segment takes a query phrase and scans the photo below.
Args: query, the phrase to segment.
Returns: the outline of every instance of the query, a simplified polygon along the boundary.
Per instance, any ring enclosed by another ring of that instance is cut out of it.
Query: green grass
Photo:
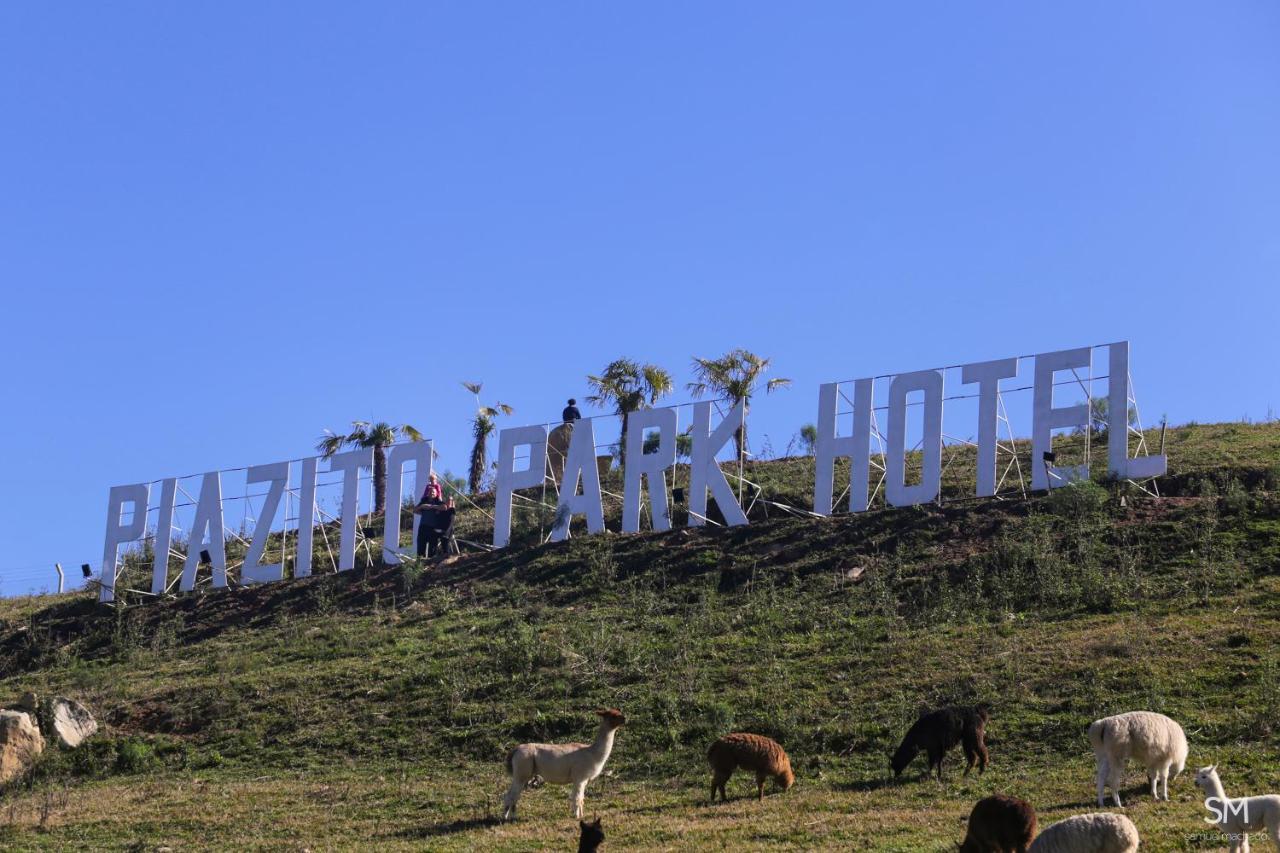
[[[517,741],[588,739],[594,706],[617,705],[629,715],[608,770],[588,791],[587,810],[604,816],[608,849],[833,849],[944,850],[961,838],[972,802],[995,790],[1028,798],[1047,822],[1093,808],[1093,765],[1083,730],[1097,716],[1144,707],[1182,720],[1192,744],[1189,767],[1219,761],[1229,793],[1280,791],[1280,622],[1280,498],[1272,475],[1280,461],[1280,427],[1217,425],[1169,431],[1168,499],[1154,500],[1119,486],[1092,485],[1015,502],[973,501],[814,520],[773,517],[742,528],[589,537],[468,557],[417,575],[375,565],[345,574],[181,597],[116,611],[75,595],[0,600],[0,702],[30,689],[79,697],[105,722],[105,731],[81,751],[47,753],[31,778],[0,795],[0,843],[14,849],[83,847],[205,849],[574,849],[567,788],[528,791],[515,824],[493,822],[504,781],[501,757]],[[994,704],[989,772],[962,781],[957,753],[946,784],[922,779],[914,766],[899,785],[888,782],[888,755],[921,708],[980,698]],[[730,782],[731,803],[709,807],[705,750],[712,739],[733,728],[771,734],[787,747],[799,778],[794,790],[755,802],[744,776]],[[1151,803],[1135,767],[1127,799],[1147,850],[1217,849],[1188,774],[1171,784],[1171,803]],[[752,478],[801,491],[811,460],[756,463]]]

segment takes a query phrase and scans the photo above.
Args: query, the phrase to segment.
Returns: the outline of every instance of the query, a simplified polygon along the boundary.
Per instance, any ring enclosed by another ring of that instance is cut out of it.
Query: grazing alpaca
[[[1141,839],[1134,824],[1126,815],[1111,813],[1089,813],[1068,818],[1051,825],[1035,840],[1030,849],[1030,853],[1137,853]]]
[[[1196,772],[1195,784],[1204,791],[1206,798],[1205,805],[1217,818],[1205,820],[1215,824],[1230,838],[1230,853],[1250,853],[1248,833],[1265,829],[1276,848],[1280,851],[1280,795],[1265,795],[1233,799],[1227,798],[1216,770],[1216,765],[1201,768]]]
[[[579,820],[580,828],[580,836],[578,848],[578,853],[594,853],[605,839],[605,835],[603,831],[600,818],[596,817],[594,821],[589,823]]]
[[[717,740],[708,751],[708,759],[713,769],[711,801],[715,802],[716,791],[719,790],[722,801],[726,801],[725,784],[738,767],[755,772],[758,791],[758,799],[762,800],[765,781],[771,776],[782,790],[791,788],[795,778],[790,765],[789,758],[781,745],[768,737],[746,733],[731,733]]]
[[[946,752],[958,743],[962,743],[967,762],[965,777],[977,761],[980,775],[988,764],[988,753],[985,743],[985,726],[990,718],[990,706],[984,702],[974,707],[946,707],[922,716],[909,730],[891,760],[891,768],[896,779],[922,749],[927,753],[930,771],[936,768],[938,779],[942,781],[942,763]]]
[[[1097,799],[1099,807],[1104,804],[1106,785],[1111,786],[1115,807],[1122,807],[1120,788],[1126,761],[1132,758],[1143,764],[1147,771],[1153,798],[1159,799],[1157,784],[1163,781],[1163,799],[1168,801],[1168,781],[1171,768],[1175,778],[1183,771],[1188,751],[1185,735],[1179,724],[1168,717],[1154,712],[1136,711],[1099,719],[1089,726],[1088,737],[1097,761]]]
[[[1026,853],[1036,833],[1037,820],[1034,808],[1027,801],[1012,797],[997,794],[980,800],[974,807],[969,818],[966,836],[957,853]]]
[[[625,717],[618,709],[602,709],[595,712],[602,719],[594,742],[590,744],[520,744],[507,757],[506,766],[512,777],[511,784],[503,799],[505,820],[515,817],[517,803],[522,791],[537,777],[552,784],[572,784],[573,817],[580,820],[583,816],[583,802],[586,785],[600,774],[612,750],[616,729],[625,724]]]

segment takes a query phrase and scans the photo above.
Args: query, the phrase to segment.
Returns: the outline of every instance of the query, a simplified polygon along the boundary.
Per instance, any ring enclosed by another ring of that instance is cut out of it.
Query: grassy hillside
[[[1027,797],[1046,823],[1091,808],[1094,769],[1083,730],[1096,716],[1143,707],[1181,719],[1191,742],[1190,766],[1218,761],[1229,793],[1280,791],[1280,426],[1224,424],[1169,431],[1170,470],[1159,501],[1120,485],[1087,484],[1022,501],[958,500],[971,486],[972,458],[961,452],[948,469],[948,503],[816,520],[764,514],[748,528],[595,536],[465,557],[425,571],[367,565],[352,573],[193,595],[120,609],[103,608],[83,594],[0,600],[0,703],[31,690],[79,697],[106,722],[104,734],[76,753],[48,752],[32,777],[0,795],[0,843],[13,849],[86,847],[204,849],[574,849],[577,825],[568,818],[568,790],[551,786],[526,793],[516,824],[494,822],[505,780],[501,758],[516,741],[589,739],[594,706],[617,705],[629,715],[607,772],[588,789],[587,811],[603,815],[610,849],[829,849],[944,850],[960,838],[972,802],[994,790]],[[888,755],[921,708],[980,698],[996,706],[988,738],[993,764],[984,776],[961,780],[957,752],[945,784],[923,779],[917,764],[896,785],[888,780]],[[790,751],[799,781],[793,790],[756,803],[744,776],[730,781],[731,803],[709,806],[706,746],[732,728],[770,733]],[[1170,785],[1172,802],[1153,804],[1135,767],[1127,802],[1148,850],[1221,849],[1187,774]],[[753,464],[748,476],[794,505],[809,500],[813,462],[794,459]],[[525,541],[536,538],[535,517],[523,522]]]

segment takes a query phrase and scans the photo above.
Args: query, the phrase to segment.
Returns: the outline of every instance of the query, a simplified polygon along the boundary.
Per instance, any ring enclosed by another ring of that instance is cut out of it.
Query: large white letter
[[[212,585],[216,588],[226,587],[225,538],[219,472],[212,472],[204,474],[188,543],[188,550],[179,589],[184,592],[193,590],[202,549],[209,552],[212,571]]]
[[[929,370],[896,375],[890,384],[886,487],[886,502],[893,506],[909,506],[936,500],[940,491],[944,378],[941,371]],[[905,485],[906,397],[913,391],[924,391],[921,483],[911,486]]]
[[[849,436],[837,436],[839,383],[827,383],[820,386],[818,421],[816,425],[817,437],[815,448],[816,471],[815,476],[814,511],[821,515],[830,515],[833,510],[834,464],[838,457],[849,457],[851,464],[849,499],[850,512],[864,512],[868,507],[870,437],[873,391],[873,379],[858,379],[854,386],[853,415],[853,433]]]
[[[580,419],[569,426],[572,431],[565,461],[555,525],[551,534],[551,541],[561,541],[569,537],[570,526],[573,516],[579,514],[585,515],[588,533],[603,533],[604,525],[600,480],[595,450],[595,440],[592,419]],[[582,495],[577,495],[579,480],[582,487]]]
[[[624,476],[624,499],[622,521],[622,532],[639,532],[642,475],[647,475],[651,509],[651,521],[654,530],[663,531],[670,529],[670,519],[666,491],[665,470],[675,465],[677,418],[675,409],[661,408],[636,411],[629,415]],[[659,431],[659,447],[655,453],[643,454],[644,430],[656,427]]]
[[[245,584],[280,580],[283,576],[283,562],[265,565],[260,562],[282,497],[287,487],[289,468],[288,461],[249,467],[245,480],[249,484],[270,482],[261,512],[256,520],[253,536],[241,572],[241,582]]]
[[[316,478],[318,467],[318,457],[310,457],[301,461],[301,480],[299,493],[298,534],[294,577],[305,577],[311,575],[313,539],[315,520],[315,504]]]
[[[741,400],[711,433],[710,424],[711,400],[695,403],[692,436],[688,525],[694,527],[704,526],[707,509],[707,493],[708,487],[728,525],[733,526],[744,524],[748,521],[716,460],[717,453],[728,443],[745,420],[745,404]]]
[[[1000,379],[1013,377],[1017,375],[1018,361],[1017,357],[965,365],[962,369],[962,384],[979,383],[977,475],[977,485],[976,494],[981,497],[994,495],[996,491],[997,469],[997,405]]]
[[[426,486],[432,463],[433,448],[431,441],[419,441],[394,446],[388,456],[387,487],[387,502],[384,517],[384,564],[397,565],[400,561],[400,516],[402,495],[403,467],[408,461],[413,461],[415,465],[412,493],[416,504]],[[421,515],[415,512],[413,516],[411,541],[415,541]]]
[[[1143,479],[1163,475],[1168,467],[1165,455],[1151,455],[1144,457],[1128,458],[1128,414],[1129,392],[1128,341],[1110,344],[1109,349],[1108,444],[1109,469],[1112,476],[1121,479]]]
[[[100,589],[100,602],[113,602],[116,577],[118,545],[142,537],[145,531],[149,493],[149,484],[142,483],[110,487],[103,559],[101,570]],[[122,525],[121,518],[126,503],[132,504],[130,522]]]
[[[545,426],[538,425],[505,429],[500,432],[497,480],[495,491],[495,517],[493,544],[495,548],[505,547],[510,541],[513,492],[521,488],[533,488],[541,485],[546,475],[547,433]],[[529,467],[517,472],[514,467],[516,449],[528,445],[530,454]]]
[[[163,594],[168,588],[168,560],[172,540],[173,516],[177,482],[175,478],[169,478],[162,481],[161,494],[156,527],[156,539],[154,547],[153,574],[151,589],[153,595]]]
[[[340,546],[338,572],[354,569],[358,515],[359,472],[361,468],[368,468],[372,466],[373,454],[372,448],[362,448],[335,454],[330,457],[329,472],[341,471],[343,475],[343,493],[340,523]]]
[[[1089,428],[1089,403],[1057,408],[1053,407],[1054,376],[1057,371],[1091,368],[1091,349],[1086,347],[1035,355],[1034,385],[1033,386],[1032,487],[1037,490],[1052,488],[1048,469],[1064,481],[1089,478],[1088,464],[1062,468],[1053,467],[1044,461],[1044,454],[1052,450],[1052,430],[1056,428]]]

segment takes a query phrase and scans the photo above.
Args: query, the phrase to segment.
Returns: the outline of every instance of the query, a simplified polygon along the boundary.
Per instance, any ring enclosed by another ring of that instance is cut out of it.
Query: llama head
[[[601,719],[604,724],[611,728],[617,728],[626,724],[626,716],[618,708],[609,708],[607,709],[597,709],[595,712]]]
[[[601,818],[597,816],[594,821],[590,822],[580,821],[580,845],[587,845],[589,849],[593,849],[605,840],[605,835],[602,828]]]
[[[975,707],[975,711],[977,715],[984,723],[990,720],[991,717],[992,707],[988,702],[980,702]]]
[[[918,753],[918,749],[913,742],[905,742],[895,751],[890,760],[890,766],[895,779],[899,777],[908,764],[913,760]]]
[[[1211,792],[1221,785],[1216,769],[1216,764],[1200,768],[1196,771],[1195,785],[1204,791]]]
[[[795,775],[788,763],[775,777],[775,782],[781,790],[787,790],[795,784]]]

